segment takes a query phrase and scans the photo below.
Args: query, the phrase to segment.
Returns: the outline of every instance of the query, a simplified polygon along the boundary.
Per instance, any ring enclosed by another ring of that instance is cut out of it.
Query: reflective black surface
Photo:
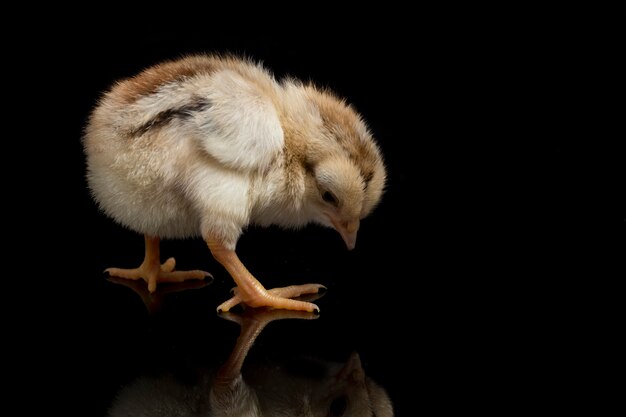
[[[312,355],[297,345],[309,343],[307,338],[314,336],[315,330],[309,331],[295,327],[284,327],[272,337],[263,336],[264,343],[255,343],[269,322],[285,320],[313,320],[319,317],[310,313],[258,309],[248,309],[241,313],[224,313],[219,317],[240,325],[240,335],[232,344],[230,356],[221,364],[209,364],[206,355],[212,350],[207,348],[197,357],[190,352],[181,352],[182,357],[170,362],[167,370],[160,373],[148,372],[120,389],[110,409],[110,416],[143,415],[152,416],[191,415],[372,415],[392,416],[392,407],[387,392],[365,375],[358,353],[353,353],[339,363]],[[219,323],[214,323],[211,331],[226,345],[230,335],[225,331],[220,337]],[[158,335],[153,335],[151,339],[158,344]],[[252,347],[255,353],[248,356]],[[281,331],[290,333],[281,336]]]

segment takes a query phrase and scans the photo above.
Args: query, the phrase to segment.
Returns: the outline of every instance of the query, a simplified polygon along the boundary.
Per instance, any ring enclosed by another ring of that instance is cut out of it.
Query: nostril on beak
[[[347,222],[344,224],[345,230],[349,233],[353,233],[357,231],[359,227],[359,220],[352,222]]]

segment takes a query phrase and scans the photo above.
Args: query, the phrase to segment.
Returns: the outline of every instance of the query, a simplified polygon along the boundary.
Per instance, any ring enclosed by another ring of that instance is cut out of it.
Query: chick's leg
[[[319,284],[296,285],[287,287],[268,290],[248,271],[239,259],[234,250],[227,249],[219,242],[212,240],[207,240],[208,246],[216,260],[222,264],[237,284],[234,297],[223,303],[217,308],[218,312],[226,312],[239,303],[243,303],[252,307],[268,307],[280,309],[314,312],[319,312],[318,306],[312,303],[289,299],[304,294],[317,293],[320,288],[326,288]]]
[[[134,280],[143,279],[148,285],[149,292],[153,293],[156,289],[158,283],[165,283],[182,282],[191,279],[203,279],[211,275],[204,271],[199,270],[181,271],[174,271],[175,265],[175,258],[170,258],[163,264],[160,263],[160,252],[159,245],[161,240],[157,237],[152,237],[145,234],[145,257],[143,263],[137,268],[131,269],[109,268],[105,270],[109,275]]]

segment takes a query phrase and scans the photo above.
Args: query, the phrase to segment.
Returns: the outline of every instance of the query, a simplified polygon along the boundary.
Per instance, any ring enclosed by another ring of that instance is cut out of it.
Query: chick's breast
[[[207,233],[224,237],[226,241],[236,239],[242,227],[248,223],[251,207],[249,187],[259,173],[268,171],[280,156],[284,141],[282,128],[274,105],[276,91],[279,87],[272,77],[259,66],[247,62],[209,57],[193,57],[152,67],[135,77],[121,82],[105,95],[92,114],[83,140],[87,158],[89,187],[103,211],[123,225],[140,233],[171,238],[194,236]]]

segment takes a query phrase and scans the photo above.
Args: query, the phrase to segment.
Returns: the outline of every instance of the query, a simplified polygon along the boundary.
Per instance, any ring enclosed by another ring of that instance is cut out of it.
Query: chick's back
[[[249,217],[250,205],[248,189],[255,174],[267,170],[283,149],[283,134],[274,103],[279,86],[271,75],[259,65],[243,60],[210,56],[195,56],[154,66],[133,77],[120,82],[104,95],[90,117],[83,140],[87,158],[89,186],[95,199],[104,212],[121,224],[140,233],[163,237],[187,237],[199,235],[201,228],[201,212],[211,211],[214,217],[223,219],[223,228],[245,225]]]

